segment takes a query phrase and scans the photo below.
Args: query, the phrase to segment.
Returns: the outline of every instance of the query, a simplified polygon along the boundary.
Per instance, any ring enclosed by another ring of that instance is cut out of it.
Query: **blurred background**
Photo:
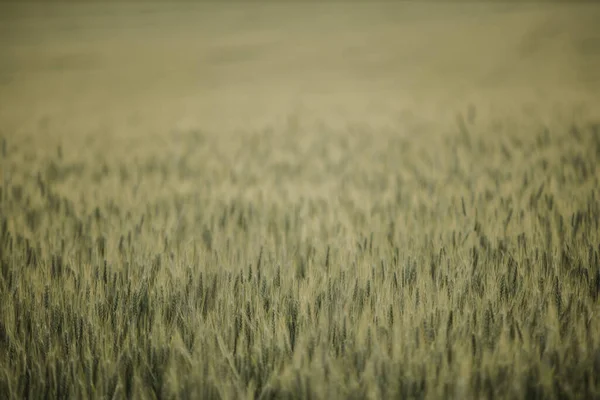
[[[454,117],[455,109],[477,103],[480,113],[491,107],[515,107],[520,109],[547,104],[550,113],[556,104],[590,104],[600,94],[600,6],[592,3],[551,3],[507,4],[500,2],[354,3],[335,2],[327,4],[258,2],[206,3],[202,4],[150,2],[120,4],[82,3],[4,3],[0,4],[0,128],[8,134],[39,131],[40,125],[45,135],[64,135],[101,130],[117,134],[168,130],[178,126],[198,126],[219,131],[255,126],[292,115],[308,115],[333,121],[360,120],[375,124],[412,118],[434,122]]]

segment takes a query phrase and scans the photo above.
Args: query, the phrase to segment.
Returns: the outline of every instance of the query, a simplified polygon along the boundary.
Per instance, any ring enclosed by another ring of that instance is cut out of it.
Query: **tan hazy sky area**
[[[375,124],[415,120],[444,121],[471,102],[484,114],[492,109],[537,107],[552,113],[555,106],[586,104],[591,114],[600,92],[600,6],[592,4],[558,5],[535,3],[524,5],[484,5],[475,3],[429,4],[384,2],[369,4],[331,4],[323,5],[259,3],[255,4],[168,4],[149,3],[120,5],[84,4],[80,5],[0,4],[0,129],[6,136],[39,132],[45,135],[102,134],[157,134],[180,127],[200,127],[215,131],[254,126],[285,119],[290,115],[309,116],[330,121],[359,121]]]

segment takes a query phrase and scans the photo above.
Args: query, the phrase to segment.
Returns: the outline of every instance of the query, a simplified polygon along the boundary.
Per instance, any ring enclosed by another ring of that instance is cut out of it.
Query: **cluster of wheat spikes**
[[[477,122],[472,114],[442,132],[413,134],[400,124],[382,130],[355,123],[342,129],[315,124],[307,127],[297,120],[261,131],[216,135],[200,131],[174,132],[166,144],[153,137],[120,150],[103,150],[98,143],[77,147],[65,140],[51,151],[33,141],[5,134],[2,139],[2,184],[0,196],[0,397],[5,398],[417,398],[600,398],[600,165],[600,125],[582,119],[548,124],[522,116]]]

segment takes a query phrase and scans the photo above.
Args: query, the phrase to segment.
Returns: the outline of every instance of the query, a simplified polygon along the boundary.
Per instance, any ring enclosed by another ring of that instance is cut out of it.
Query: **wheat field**
[[[593,5],[483,5],[475,2],[452,4],[333,4],[325,5],[130,3],[126,5],[0,4],[0,398],[275,399],[600,398],[600,87],[600,7]]]

